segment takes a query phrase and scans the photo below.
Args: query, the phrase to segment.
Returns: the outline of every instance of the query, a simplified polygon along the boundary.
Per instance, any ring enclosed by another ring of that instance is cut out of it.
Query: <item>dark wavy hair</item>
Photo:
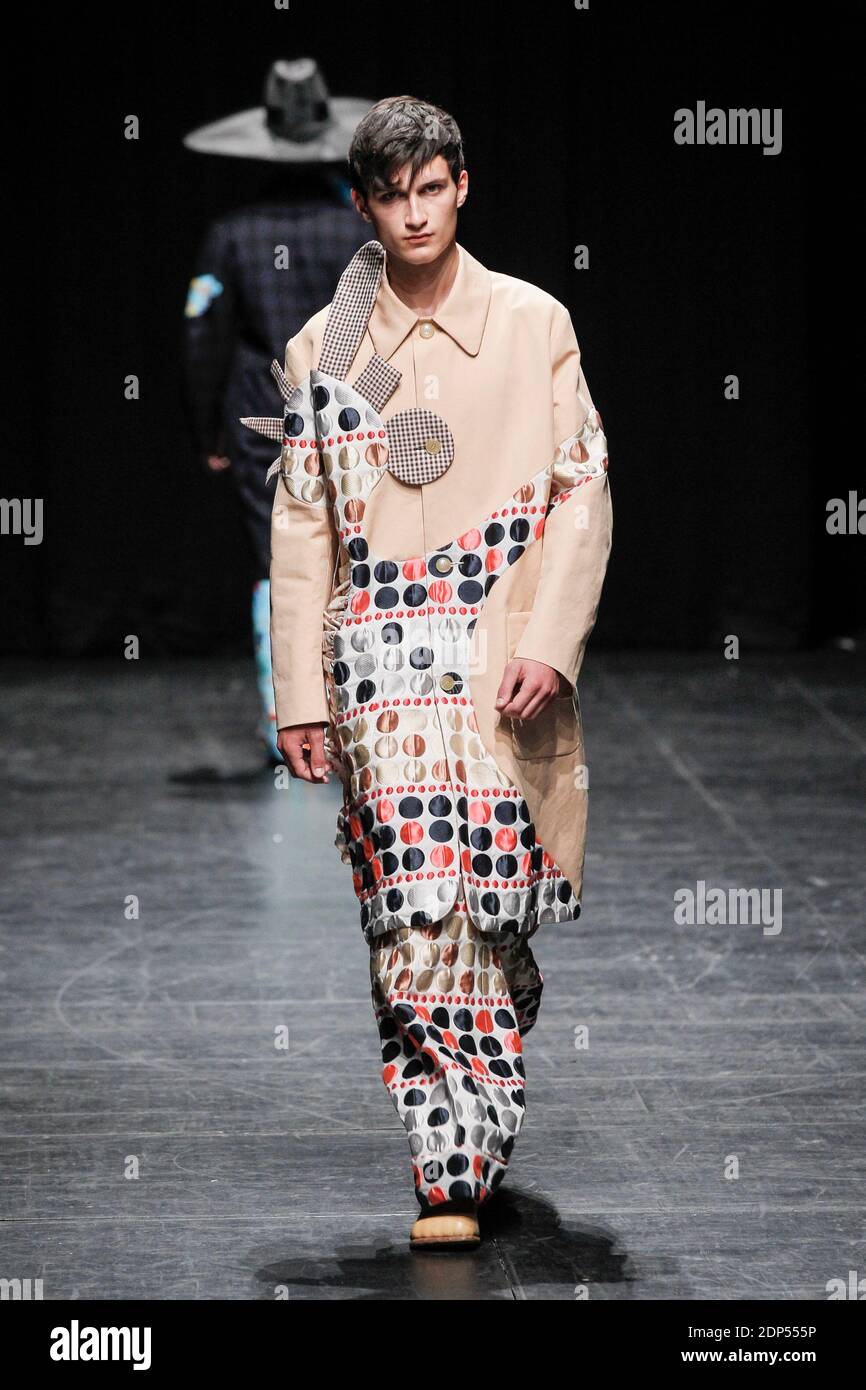
[[[354,133],[348,155],[349,176],[352,185],[364,199],[370,190],[387,188],[394,180],[399,170],[408,162],[412,179],[422,167],[440,154],[446,159],[455,184],[464,166],[464,153],[461,133],[453,117],[438,106],[409,95],[401,95],[382,99],[362,118]]]

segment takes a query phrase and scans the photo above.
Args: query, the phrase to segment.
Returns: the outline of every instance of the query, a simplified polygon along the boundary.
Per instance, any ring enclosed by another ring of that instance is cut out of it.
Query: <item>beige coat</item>
[[[432,319],[421,319],[395,295],[384,272],[358,349],[344,380],[354,382],[374,353],[401,372],[400,383],[381,412],[382,425],[412,407],[433,412],[447,423],[453,442],[453,462],[433,481],[410,484],[383,468],[354,508],[339,514],[328,504],[350,481],[333,458],[302,451],[299,440],[284,440],[273,511],[271,581],[271,642],[278,727],[318,721],[334,723],[334,692],[323,647],[323,616],[333,593],[354,572],[346,545],[359,515],[371,554],[399,562],[427,556],[458,536],[477,543],[477,529],[508,502],[530,533],[503,563],[502,549],[482,549],[488,573],[501,566],[474,622],[474,653],[458,710],[444,705],[442,757],[431,765],[410,764],[454,793],[482,797],[523,793],[547,871],[565,878],[573,891],[513,897],[511,915],[479,909],[479,897],[496,879],[496,862],[482,884],[471,872],[466,885],[470,914],[481,928],[534,931],[541,921],[577,917],[582,882],[587,812],[587,773],[576,683],[596,614],[611,545],[612,521],[605,435],[590,396],[569,311],[543,289],[487,269],[458,244],[459,266],[451,291]],[[382,715],[370,723],[375,704],[356,722],[370,733],[356,743],[340,728],[348,792],[383,797],[401,775]],[[516,656],[544,662],[562,673],[561,694],[533,720],[518,724],[499,716],[493,705],[506,662]],[[381,877],[376,838],[367,852],[379,881],[355,877],[367,937],[427,912],[434,921],[449,909],[448,894],[440,885],[438,900],[416,897],[394,914],[386,910],[406,892],[401,873]],[[286,344],[285,375],[291,387],[315,377],[330,305],[324,307]],[[370,827],[352,819],[349,804],[341,828],[360,837]],[[472,865],[473,848],[465,844],[452,875]],[[425,740],[416,734],[410,747],[423,749]]]

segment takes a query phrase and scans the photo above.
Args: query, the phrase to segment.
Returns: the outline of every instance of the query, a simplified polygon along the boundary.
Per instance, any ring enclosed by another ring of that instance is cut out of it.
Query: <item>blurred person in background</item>
[[[273,485],[265,479],[279,445],[241,426],[239,417],[270,414],[274,387],[270,361],[282,358],[288,340],[328,298],[347,261],[366,239],[366,229],[353,208],[346,159],[355,126],[373,103],[362,99],[331,96],[314,58],[274,61],[264,83],[264,105],[240,112],[193,131],[184,138],[185,147],[198,152],[274,163],[275,175],[258,199],[213,219],[199,241],[185,305],[182,345],[185,402],[195,450],[205,467],[215,474],[229,470],[256,566],[251,611],[261,715],[259,735],[269,760],[283,761],[277,745],[270,644],[270,536]]]

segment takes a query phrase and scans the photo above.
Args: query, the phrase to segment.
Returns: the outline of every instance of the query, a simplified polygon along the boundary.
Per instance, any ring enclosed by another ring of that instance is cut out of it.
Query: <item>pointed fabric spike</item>
[[[273,359],[270,368],[271,373],[276,381],[284,401],[288,402],[289,398],[297,388],[288,382],[282,367],[277,359]]]
[[[283,418],[249,417],[238,417],[244,426],[268,438],[281,443],[283,439],[284,423]]]
[[[340,380],[344,380],[360,343],[378,293],[385,254],[383,246],[377,241],[371,240],[363,245],[355,254],[342,273],[327,316],[318,367],[320,371]]]
[[[282,455],[274,460],[267,471],[265,482],[269,482],[272,476],[279,471],[282,463]]]

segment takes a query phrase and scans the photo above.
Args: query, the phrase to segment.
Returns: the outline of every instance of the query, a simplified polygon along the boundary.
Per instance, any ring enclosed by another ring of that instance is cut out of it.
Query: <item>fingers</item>
[[[316,724],[308,727],[298,726],[279,732],[278,745],[293,776],[308,782],[322,783],[329,781],[329,775],[324,746],[324,734],[325,726]],[[305,757],[304,750],[305,745],[309,745],[309,760]]]
[[[519,685],[520,671],[520,663],[516,661],[509,661],[505,668],[495,702],[495,709],[502,714],[510,715],[511,710],[507,708],[510,704]]]
[[[294,730],[289,733],[281,734],[278,741],[279,746],[293,776],[308,781],[312,780],[309,767],[305,760],[303,752],[304,732],[298,730]]]
[[[329,771],[325,752],[324,741],[325,725],[313,725],[308,728],[307,732],[310,751],[310,765],[312,772],[312,781],[327,781],[329,777]]]
[[[529,720],[537,716],[555,697],[559,689],[559,673],[542,663],[514,660],[507,664],[494,707],[506,718]]]
[[[525,705],[522,713],[519,717],[525,720],[530,720],[536,717],[553,700],[555,692],[551,692],[542,687],[530,692],[530,697]]]

